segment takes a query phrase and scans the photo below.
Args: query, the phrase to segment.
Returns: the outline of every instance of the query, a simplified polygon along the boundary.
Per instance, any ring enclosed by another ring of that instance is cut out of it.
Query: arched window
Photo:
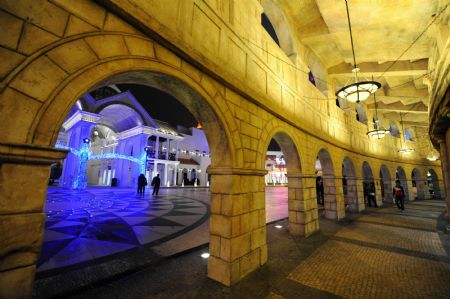
[[[262,13],[261,16],[261,24],[263,27],[272,38],[277,45],[280,46],[279,40],[274,28],[272,24],[269,19],[265,13]]]
[[[316,84],[314,76],[312,72],[313,71],[309,71],[308,78],[311,83],[315,86],[316,86]]]
[[[404,130],[405,141],[406,140],[411,141],[411,139],[410,132],[408,130]]]

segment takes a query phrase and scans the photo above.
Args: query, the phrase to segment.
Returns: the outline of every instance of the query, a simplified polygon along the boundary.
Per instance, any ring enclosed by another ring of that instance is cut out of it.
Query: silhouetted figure
[[[368,189],[368,203],[369,207],[373,206],[370,204],[373,202],[375,208],[376,206],[377,208],[375,188],[375,184],[374,183],[370,183]]]
[[[159,174],[156,174],[158,175],[154,177],[151,184],[153,187],[153,191],[152,195],[158,195],[159,190],[160,186],[160,181],[161,181],[159,177]]]
[[[318,176],[316,179],[316,189],[317,203],[321,205],[325,204],[324,203],[324,190],[323,181],[321,176]]]
[[[396,180],[396,185],[393,189],[393,194],[395,201],[396,204],[399,210],[400,209],[402,212],[404,209],[404,203],[405,193],[403,188],[400,184],[400,180]]]
[[[147,184],[147,180],[144,175],[145,174],[140,174],[138,178],[138,192],[137,190],[138,195],[144,195],[145,191],[145,187]]]

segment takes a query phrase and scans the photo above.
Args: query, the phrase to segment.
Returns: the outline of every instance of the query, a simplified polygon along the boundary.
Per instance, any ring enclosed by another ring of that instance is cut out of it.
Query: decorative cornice
[[[4,143],[0,143],[0,163],[11,163],[26,164],[45,165],[49,165],[53,163],[57,162],[65,158],[68,152],[67,150],[58,149],[51,147],[42,146],[38,146],[30,144],[20,144]]]
[[[118,134],[119,139],[123,140],[140,134],[144,134],[149,136],[154,135],[161,137],[174,140],[183,140],[184,138],[185,137],[170,134],[166,134],[159,131],[161,129],[157,128],[154,128],[146,126],[137,126],[135,127],[119,133]]]
[[[206,170],[208,174],[215,175],[240,175],[259,176],[263,176],[267,174],[269,172],[265,169],[253,169],[243,168],[223,167],[210,167]]]
[[[76,111],[69,119],[64,122],[62,126],[63,126],[66,131],[73,127],[74,125],[80,121],[90,122],[93,123],[97,123],[99,119],[103,116],[96,114],[92,113],[83,111]]]

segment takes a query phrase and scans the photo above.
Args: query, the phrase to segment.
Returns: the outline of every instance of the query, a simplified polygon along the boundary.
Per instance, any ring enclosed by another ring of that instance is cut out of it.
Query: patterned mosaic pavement
[[[151,246],[173,238],[198,226],[209,217],[209,206],[206,201],[209,197],[209,193],[206,189],[196,190],[194,194],[162,191],[157,198],[150,195],[137,196],[134,190],[128,189],[102,188],[89,188],[85,191],[72,191],[59,188],[49,188],[46,206],[47,218],[42,252],[38,265],[38,272],[74,265],[112,255],[142,246]]]

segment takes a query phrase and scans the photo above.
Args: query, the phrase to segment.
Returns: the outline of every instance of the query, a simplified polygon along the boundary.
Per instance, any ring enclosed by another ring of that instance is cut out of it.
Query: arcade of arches
[[[260,16],[268,2],[272,4],[282,1],[212,1],[208,0],[152,1],[131,0],[71,1],[53,0],[7,1],[0,2],[0,24],[7,30],[0,33],[0,89],[0,293],[0,297],[29,297],[41,246],[45,220],[44,209],[50,165],[64,158],[68,152],[55,148],[59,129],[73,105],[87,92],[103,86],[128,83],[152,86],[170,94],[184,105],[202,125],[210,147],[211,207],[208,277],[230,286],[267,262],[268,256],[266,237],[264,164],[269,143],[275,138],[285,156],[288,180],[289,229],[293,235],[307,237],[320,229],[320,214],[328,219],[341,220],[348,214],[365,210],[365,196],[374,191],[377,205],[392,204],[392,188],[397,178],[404,187],[408,200],[445,199],[450,192],[450,168],[448,119],[449,83],[448,11],[438,19],[434,43],[438,49],[428,61],[432,73],[427,74],[431,110],[430,121],[433,145],[427,133],[407,145],[417,150],[407,155],[398,152],[403,143],[393,135],[379,140],[370,140],[366,134],[369,126],[356,119],[354,110],[336,106],[334,92],[325,92],[340,84],[334,79],[319,88],[310,83],[308,64],[316,75],[338,70],[327,64],[298,37],[280,36],[281,49],[260,25]],[[411,75],[403,64],[393,68],[405,77],[423,75],[411,66]],[[323,206],[317,199],[316,184],[319,171],[323,187]],[[440,161],[426,159],[433,146],[440,151]],[[287,26],[278,14],[275,29]],[[373,110],[367,105],[367,119],[372,119]],[[272,9],[267,14],[272,20],[277,10]]]

